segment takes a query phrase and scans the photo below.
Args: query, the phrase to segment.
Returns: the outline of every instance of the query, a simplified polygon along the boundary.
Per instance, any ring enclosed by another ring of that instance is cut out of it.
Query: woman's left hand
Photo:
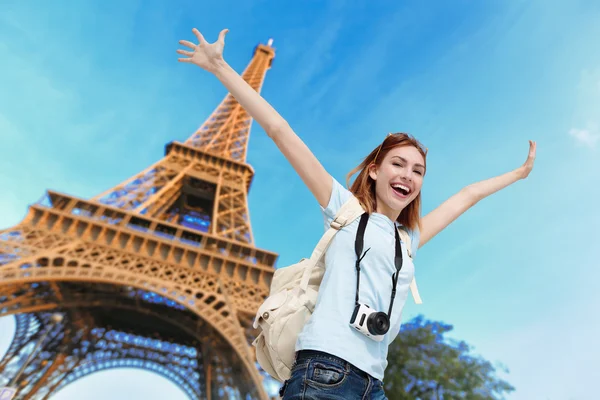
[[[523,165],[519,168],[520,176],[521,179],[526,179],[529,174],[533,168],[536,155],[536,142],[530,140],[529,143],[530,144],[529,151],[527,159]]]

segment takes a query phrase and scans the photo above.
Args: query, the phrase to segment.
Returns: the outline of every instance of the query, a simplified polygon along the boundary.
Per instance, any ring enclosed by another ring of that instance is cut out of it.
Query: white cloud
[[[574,127],[568,131],[569,136],[572,136],[579,144],[592,149],[596,148],[600,140],[600,129],[597,118],[598,112],[600,105],[600,68],[586,68],[581,71],[578,85],[577,86],[577,99],[575,103],[576,108],[572,120],[583,128]]]
[[[568,132],[570,136],[575,138],[577,142],[587,147],[594,148],[600,139],[600,134],[596,130],[590,129],[583,129],[573,128]]]

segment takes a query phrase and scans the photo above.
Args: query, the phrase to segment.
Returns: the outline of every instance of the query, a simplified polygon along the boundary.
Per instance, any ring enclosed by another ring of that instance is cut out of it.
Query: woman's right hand
[[[188,57],[177,59],[181,62],[192,63],[214,74],[223,84],[229,92],[257,123],[262,126],[294,168],[323,208],[327,207],[332,191],[333,179],[306,145],[295,133],[289,125],[266,100],[223,60],[224,39],[228,30],[224,29],[220,33],[218,39],[215,43],[209,44],[198,30],[194,28],[193,32],[198,39],[198,45],[182,39],[179,43],[191,49],[193,51],[177,50],[177,53]]]
[[[201,33],[194,27],[192,31],[196,36],[199,42],[197,45],[191,42],[184,40],[180,40],[179,43],[193,50],[194,51],[189,51],[178,49],[176,53],[187,56],[187,58],[179,58],[178,61],[183,62],[192,63],[202,68],[211,73],[215,73],[219,66],[224,62],[223,58],[224,40],[228,29],[223,29],[220,33],[216,42],[210,44],[206,41]]]

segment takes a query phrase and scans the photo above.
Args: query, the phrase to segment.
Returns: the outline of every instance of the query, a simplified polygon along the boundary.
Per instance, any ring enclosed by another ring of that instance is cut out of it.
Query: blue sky
[[[198,68],[175,62],[178,39],[192,40],[191,27],[198,27],[209,41],[215,40],[220,28],[230,28],[224,56],[238,72],[246,66],[256,44],[272,37],[278,53],[262,93],[290,123],[338,181],[391,131],[411,131],[429,148],[427,174],[423,190],[425,214],[467,184],[514,169],[526,159],[528,138],[538,141],[538,158],[531,177],[481,202],[422,249],[415,260],[423,305],[407,304],[404,321],[418,314],[455,325],[454,336],[469,342],[478,354],[509,367],[507,378],[517,389],[510,399],[585,399],[595,392],[600,330],[597,258],[600,181],[600,54],[598,50],[600,3],[592,1],[492,1],[382,2],[304,1],[209,2],[111,1],[70,2],[68,7],[48,2],[7,0],[0,4],[0,208],[0,229],[19,223],[29,204],[38,200],[48,188],[88,198],[126,179],[162,157],[165,142],[187,139],[226,95],[218,80]],[[256,245],[280,253],[279,266],[287,265],[310,253],[322,230],[319,206],[264,132],[254,124],[247,159],[257,172],[249,198]],[[58,394],[55,400],[86,399],[184,398],[183,393],[161,377],[134,370],[113,370],[79,381]],[[0,319],[0,355],[12,336],[12,318]]]

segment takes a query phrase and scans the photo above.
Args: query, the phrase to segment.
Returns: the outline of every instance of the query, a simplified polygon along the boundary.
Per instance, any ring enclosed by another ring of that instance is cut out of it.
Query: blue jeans
[[[292,370],[290,379],[285,382],[280,391],[280,395],[283,400],[387,400],[383,388],[382,382],[372,377],[344,360],[329,354],[317,351],[305,350],[298,352],[295,365]]]

